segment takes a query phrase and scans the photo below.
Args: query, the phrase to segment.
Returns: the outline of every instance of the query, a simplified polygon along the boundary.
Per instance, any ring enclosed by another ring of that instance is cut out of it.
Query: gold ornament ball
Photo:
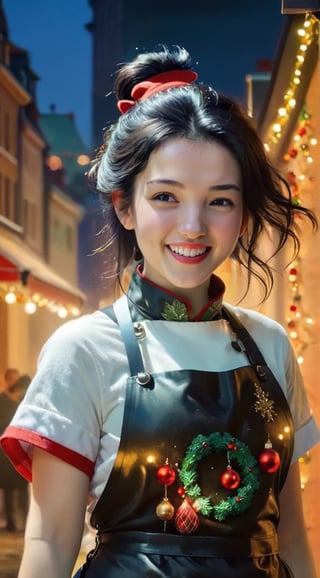
[[[156,508],[156,514],[159,519],[167,521],[172,519],[174,515],[175,509],[174,511],[174,506],[171,504],[169,500],[164,499],[160,502]]]

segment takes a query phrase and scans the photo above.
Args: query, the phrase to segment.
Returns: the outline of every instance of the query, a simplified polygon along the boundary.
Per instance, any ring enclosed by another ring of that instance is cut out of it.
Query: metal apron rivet
[[[136,338],[139,339],[143,339],[146,335],[145,329],[141,323],[136,323],[134,326],[134,330]]]
[[[145,387],[145,386],[149,384],[151,380],[151,376],[149,373],[139,372],[136,377],[136,382],[140,385]]]

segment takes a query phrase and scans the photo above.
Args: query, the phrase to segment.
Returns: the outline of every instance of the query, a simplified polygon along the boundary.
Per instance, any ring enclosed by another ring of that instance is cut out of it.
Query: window
[[[66,226],[66,248],[70,251],[74,250],[73,249],[73,231],[71,227],[70,226]]]
[[[9,152],[10,152],[10,116],[8,112],[5,112],[4,115],[4,126],[3,145],[5,149]]]
[[[24,199],[24,224],[23,222],[26,237],[30,240],[36,240],[37,234],[37,210],[35,204],[27,199]]]

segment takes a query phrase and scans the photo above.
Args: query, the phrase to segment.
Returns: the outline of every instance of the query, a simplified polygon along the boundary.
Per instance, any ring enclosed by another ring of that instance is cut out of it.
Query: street
[[[23,532],[7,532],[2,528],[0,528],[0,574],[1,578],[17,578],[23,547]],[[80,565],[84,563],[86,554],[81,551],[78,557],[75,567],[76,570]],[[83,547],[87,553],[91,546],[87,537],[85,537],[83,541]]]
[[[23,544],[23,534],[19,532],[17,533],[9,532],[5,532],[2,528],[0,531],[0,574],[1,578],[17,578],[18,570],[22,552]]]

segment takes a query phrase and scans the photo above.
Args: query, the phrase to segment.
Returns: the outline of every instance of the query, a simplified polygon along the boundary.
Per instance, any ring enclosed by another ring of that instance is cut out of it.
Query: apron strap
[[[223,317],[227,319],[236,335],[236,339],[231,342],[232,347],[239,352],[241,351],[245,353],[250,363],[254,368],[258,376],[262,380],[266,380],[268,367],[266,362],[260,350],[248,331],[240,321],[237,316],[224,306],[223,305],[222,311]]]
[[[129,309],[127,297],[124,295],[111,306],[101,311],[118,323],[126,350],[130,371],[132,376],[135,376],[139,374],[145,374],[145,370],[143,361],[139,346],[135,335],[134,328]]]

